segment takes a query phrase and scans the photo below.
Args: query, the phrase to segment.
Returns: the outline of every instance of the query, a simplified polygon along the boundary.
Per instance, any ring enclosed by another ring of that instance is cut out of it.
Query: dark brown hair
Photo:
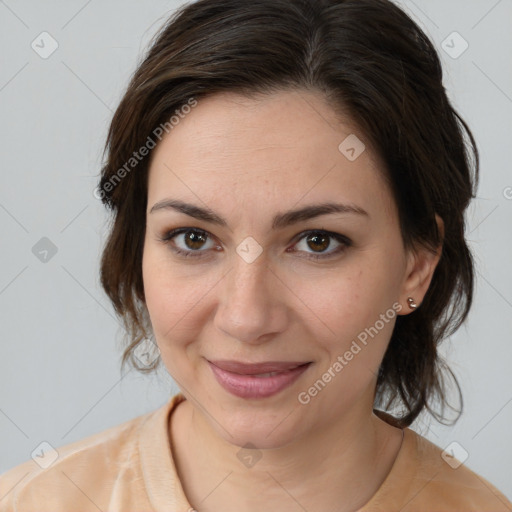
[[[307,90],[321,93],[336,112],[344,114],[359,128],[367,143],[385,163],[383,171],[398,207],[402,237],[407,248],[422,246],[435,250],[442,241],[434,219],[436,213],[444,220],[444,242],[441,257],[422,305],[411,314],[398,317],[377,381],[375,406],[400,407],[397,424],[408,427],[425,407],[442,423],[446,400],[445,371],[449,373],[457,386],[462,411],[462,397],[457,380],[438,353],[438,344],[460,326],[468,314],[472,300],[474,274],[472,257],[464,237],[465,227],[464,212],[474,194],[478,179],[478,151],[469,128],[450,104],[442,82],[442,70],[438,56],[427,36],[402,10],[388,0],[200,0],[178,9],[157,35],[132,78],[111,123],[105,148],[106,157],[98,190],[103,203],[113,212],[113,221],[101,260],[101,283],[125,325],[128,344],[121,359],[142,371],[152,371],[160,361],[145,369],[133,358],[133,349],[152,332],[144,302],[142,266],[149,158],[141,159],[132,170],[125,166],[137,150],[147,144],[156,128],[163,125],[186,103],[224,90],[249,96],[285,90]],[[440,413],[431,406],[437,402],[441,405]]]

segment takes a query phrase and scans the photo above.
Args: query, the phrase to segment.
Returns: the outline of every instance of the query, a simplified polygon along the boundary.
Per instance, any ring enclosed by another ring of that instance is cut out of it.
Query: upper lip
[[[230,372],[245,375],[254,375],[264,373],[283,371],[287,371],[302,365],[308,364],[311,362],[297,361],[290,361],[286,362],[278,361],[272,361],[257,363],[246,363],[230,360],[216,360],[209,362],[221,369]]]

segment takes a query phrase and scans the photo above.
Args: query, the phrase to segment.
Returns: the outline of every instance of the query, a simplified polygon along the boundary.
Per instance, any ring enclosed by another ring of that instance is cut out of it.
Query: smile
[[[257,399],[270,397],[282,391],[293,384],[307,369],[312,364],[311,362],[301,363],[262,363],[251,365],[236,362],[226,361],[218,361],[214,363],[207,361],[217,381],[225,390],[238,397],[249,399]]]

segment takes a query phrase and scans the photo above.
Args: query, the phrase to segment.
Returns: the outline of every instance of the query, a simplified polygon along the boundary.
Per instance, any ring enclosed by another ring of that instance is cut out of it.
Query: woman
[[[113,118],[107,142],[107,158],[96,194],[115,215],[100,267],[103,287],[126,325],[130,340],[123,357],[143,371],[153,370],[160,360],[141,368],[136,359],[153,336],[164,364],[182,391],[160,409],[58,450],[59,458],[46,469],[36,470],[32,461],[11,470],[0,481],[8,492],[0,510],[57,510],[258,511],[263,509],[325,511],[512,511],[512,503],[490,483],[462,464],[460,445],[444,451],[407,427],[426,409],[441,421],[447,404],[438,344],[461,325],[470,310],[473,290],[473,262],[464,237],[464,212],[474,194],[478,173],[478,153],[470,131],[446,98],[439,60],[429,40],[407,15],[387,0],[201,0],[181,9],[161,31],[133,78]]]

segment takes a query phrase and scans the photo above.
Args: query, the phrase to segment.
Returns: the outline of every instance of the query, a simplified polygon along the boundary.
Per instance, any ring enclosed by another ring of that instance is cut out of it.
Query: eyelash
[[[309,256],[303,256],[307,259],[316,260],[325,260],[333,257],[343,252],[352,245],[352,241],[345,236],[340,234],[323,230],[307,230],[296,235],[297,240],[294,244],[294,246],[309,235],[313,234],[326,236],[334,239],[341,244],[333,251],[329,253],[313,254],[315,253],[305,253]],[[207,240],[212,238],[207,231],[197,228],[186,227],[174,229],[162,236],[158,236],[158,240],[164,244],[168,244],[177,236],[184,233],[193,232],[201,235],[207,238]],[[208,252],[203,250],[190,250],[186,251],[175,246],[171,246],[172,251],[179,256],[187,258],[201,258],[205,256],[202,253]]]

